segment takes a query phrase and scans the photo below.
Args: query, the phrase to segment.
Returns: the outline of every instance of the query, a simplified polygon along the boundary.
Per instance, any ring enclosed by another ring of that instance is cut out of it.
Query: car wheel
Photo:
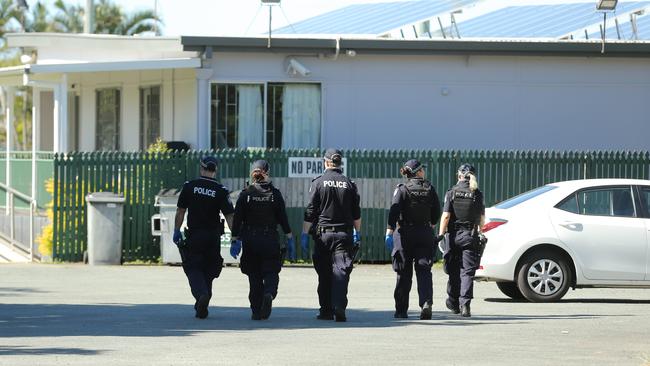
[[[566,293],[570,286],[572,273],[565,257],[555,252],[546,250],[544,251],[536,251],[525,257],[518,272],[517,281],[517,285],[523,296],[531,302],[552,302],[560,300]]]
[[[513,299],[518,300],[524,299],[524,297],[520,290],[515,282],[497,282],[496,284],[500,291],[505,295]]]

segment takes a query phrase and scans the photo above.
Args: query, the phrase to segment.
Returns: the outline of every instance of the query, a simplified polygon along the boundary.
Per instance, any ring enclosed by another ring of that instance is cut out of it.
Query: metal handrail
[[[0,188],[6,191],[8,195],[7,209],[8,209],[10,217],[10,236],[0,235],[1,236],[9,240],[12,250],[16,251],[17,247],[16,244],[21,244],[20,247],[24,247],[24,244],[15,239],[15,209],[14,196],[29,203],[30,207],[30,234],[28,246],[27,245],[30,263],[34,261],[33,243],[34,243],[34,213],[37,201],[36,199],[12,188],[3,183],[0,183]]]

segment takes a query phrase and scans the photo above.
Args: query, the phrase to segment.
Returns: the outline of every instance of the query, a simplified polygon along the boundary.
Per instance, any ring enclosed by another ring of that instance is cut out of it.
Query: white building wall
[[[96,90],[103,88],[120,88],[121,94],[120,151],[133,151],[140,150],[139,88],[156,85],[161,85],[161,101],[162,105],[161,136],[166,141],[177,140],[186,141],[192,146],[196,144],[195,81],[194,70],[163,70],[69,74],[69,82],[80,94],[80,119],[79,123],[80,143],[79,149],[83,151],[95,151],[96,135]]]
[[[286,55],[249,54],[214,54],[212,81],[240,81],[272,82],[301,81],[321,82],[323,86],[323,146],[338,146],[347,148],[394,149],[649,149],[650,121],[650,59],[599,58],[478,56],[381,56],[359,55],[352,58],[342,55],[336,60],[302,56],[292,56],[311,70],[307,78],[290,78],[284,70]]]

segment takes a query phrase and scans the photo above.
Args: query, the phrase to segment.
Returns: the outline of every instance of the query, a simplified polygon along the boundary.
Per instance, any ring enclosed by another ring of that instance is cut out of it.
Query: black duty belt
[[[431,224],[430,222],[422,223],[406,222],[402,222],[404,223],[400,223],[400,227],[427,227],[431,226]]]
[[[453,223],[452,226],[454,230],[464,229],[469,230],[473,230],[475,226],[474,224],[468,223]]]
[[[323,226],[319,225],[318,227],[318,231],[322,233],[323,232],[348,232],[352,231],[351,227],[349,226]]]

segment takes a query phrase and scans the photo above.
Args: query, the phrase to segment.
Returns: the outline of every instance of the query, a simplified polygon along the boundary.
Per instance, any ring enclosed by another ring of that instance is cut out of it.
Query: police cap
[[[475,167],[470,164],[466,163],[463,163],[458,169],[458,173],[463,175],[464,176],[465,176],[470,173],[475,175],[476,174],[476,170]]]
[[[264,173],[268,173],[270,167],[268,162],[264,160],[258,160],[254,162],[253,163],[251,169],[252,171],[256,170],[260,170],[264,172]]]
[[[206,170],[211,172],[216,171],[216,170],[218,163],[216,158],[211,156],[207,156],[203,158],[202,159],[200,163],[201,167]]]
[[[404,165],[404,168],[410,172],[411,173],[415,173],[421,169],[426,167],[426,165],[424,165],[419,161],[415,159],[410,159],[412,160],[408,160]]]
[[[340,149],[330,148],[326,150],[324,157],[325,159],[333,161],[341,161],[343,157],[343,153]]]

